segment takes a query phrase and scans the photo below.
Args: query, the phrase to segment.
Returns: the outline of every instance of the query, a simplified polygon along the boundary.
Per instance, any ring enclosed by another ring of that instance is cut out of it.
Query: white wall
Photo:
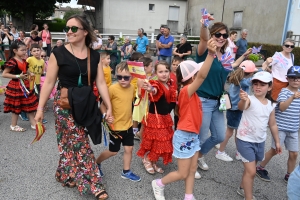
[[[292,3],[291,9],[290,18],[287,29],[287,31],[293,31],[293,34],[296,35],[300,35],[300,4],[300,0],[293,0]]]
[[[186,0],[127,0],[107,0],[103,2],[103,23],[104,33],[114,33],[123,32],[124,34],[129,33],[137,33],[137,29],[143,28],[147,34],[149,34],[160,28],[161,24],[167,24],[169,8],[169,6],[174,6],[175,4],[180,7],[179,18],[178,32],[182,33],[184,31],[186,16]],[[149,11],[149,4],[155,4],[155,8],[154,11]]]

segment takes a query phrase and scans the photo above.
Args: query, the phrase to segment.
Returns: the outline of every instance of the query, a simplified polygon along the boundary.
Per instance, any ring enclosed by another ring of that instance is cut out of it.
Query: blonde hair
[[[286,38],[283,43],[283,45],[286,45],[284,44],[288,42],[293,43],[293,45],[295,45],[295,41],[294,40],[290,38]]]
[[[250,75],[248,74],[252,74],[250,73],[244,72],[244,69],[243,69],[239,67],[239,68],[232,72],[231,73],[228,80],[229,82],[230,83],[231,83],[237,86],[240,85],[240,82],[244,77]]]

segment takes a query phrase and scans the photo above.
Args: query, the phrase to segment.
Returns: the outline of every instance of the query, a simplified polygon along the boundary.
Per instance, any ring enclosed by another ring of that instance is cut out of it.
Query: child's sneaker
[[[201,176],[199,172],[197,170],[195,173],[195,179],[201,179]]]
[[[238,186],[237,193],[243,197],[245,197],[244,189],[239,187]],[[253,196],[252,200],[256,200],[256,198],[257,197]]]
[[[141,181],[141,178],[130,171],[126,173],[123,173],[122,171],[121,176],[123,179],[128,179],[134,182],[138,182]]]
[[[264,169],[257,167],[256,170],[256,176],[260,178],[262,180],[268,182],[270,182],[270,177],[268,175],[268,171]]]
[[[235,155],[236,160],[242,160],[241,156],[239,152],[236,152],[236,157]]]
[[[29,121],[29,120],[25,112],[21,112],[19,115],[19,117],[20,117],[22,121]]]
[[[103,178],[104,174],[101,169],[101,164],[97,164],[98,166],[99,171],[100,175],[101,178],[102,176]]]
[[[284,178],[284,180],[287,184],[290,174],[287,173]]]
[[[157,185],[156,180],[153,180],[152,183],[152,187],[154,194],[156,200],[165,200],[164,193],[164,187],[161,187]]]
[[[230,162],[234,160],[229,156],[229,155],[224,152],[221,153],[217,152],[215,157],[220,160],[227,161],[225,162]]]
[[[207,171],[209,168],[207,164],[205,162],[204,157],[200,157],[202,158],[198,158],[198,164],[199,168],[201,168],[203,170]]]

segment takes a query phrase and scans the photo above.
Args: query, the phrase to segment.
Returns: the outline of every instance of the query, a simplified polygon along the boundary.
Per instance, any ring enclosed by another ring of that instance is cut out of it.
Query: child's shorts
[[[175,158],[184,159],[191,158],[196,152],[200,150],[200,142],[199,138],[197,134],[180,130],[176,130],[173,137],[173,155]]]
[[[238,138],[237,137],[236,146],[237,144],[237,149],[241,156],[242,160],[245,164],[247,162],[259,161],[263,161],[264,159],[264,150],[265,142],[259,143],[254,143],[241,140]]]
[[[109,151],[114,152],[118,152],[120,150],[121,144],[121,142],[123,146],[133,146],[134,144],[134,136],[132,127],[125,131],[116,131],[118,135],[119,135],[123,138],[118,137],[117,139],[110,134],[109,149]]]
[[[226,111],[227,125],[228,127],[233,129],[237,129],[239,125],[242,115],[243,112],[239,110],[228,110]]]
[[[299,151],[298,140],[298,132],[292,132],[294,133],[282,131],[279,130],[278,133],[280,141],[280,145],[282,146],[284,142],[286,150],[294,152],[298,152]],[[275,144],[275,142],[273,138],[272,137],[272,142],[271,147],[274,149],[276,149]]]

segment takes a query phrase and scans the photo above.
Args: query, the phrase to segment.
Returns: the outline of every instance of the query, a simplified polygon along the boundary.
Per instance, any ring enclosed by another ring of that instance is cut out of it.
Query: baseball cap
[[[195,75],[200,69],[203,64],[203,62],[202,62],[198,64],[196,62],[189,60],[185,60],[187,61],[184,61],[179,64],[182,76],[183,77],[182,82],[185,82],[186,81]]]
[[[273,79],[272,75],[268,72],[262,71],[255,73],[252,79],[252,81],[254,80],[258,80],[262,82],[267,83],[271,82]]]
[[[300,77],[300,71],[299,73],[300,69],[300,66],[293,66],[289,68],[287,72],[287,77]]]
[[[244,72],[250,73],[258,71],[258,70],[253,62],[254,61],[248,60],[246,60],[244,61],[238,66],[244,70]]]

